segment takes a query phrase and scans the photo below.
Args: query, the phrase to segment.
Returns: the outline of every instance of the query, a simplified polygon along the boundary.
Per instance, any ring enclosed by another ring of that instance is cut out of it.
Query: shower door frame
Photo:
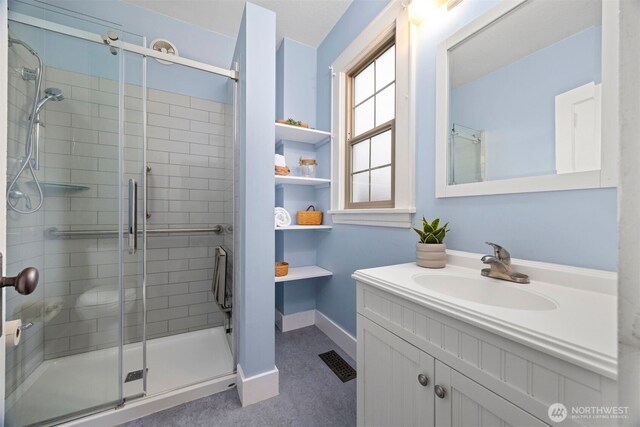
[[[166,54],[146,47],[146,37],[143,38],[144,47],[119,40],[110,40],[101,35],[48,21],[8,10],[7,0],[0,0],[0,90],[0,99],[8,100],[8,21],[13,21],[45,30],[113,47],[123,52],[130,52],[143,56],[143,94],[146,94],[146,75],[147,71],[146,60],[150,57],[229,78],[233,83],[233,139],[234,153],[237,140],[237,93],[240,74],[237,69],[227,69],[182,57]],[[124,370],[122,359],[124,341],[121,335],[119,354],[119,370],[120,406],[125,404],[125,400],[130,401],[147,396],[146,311],[146,259],[143,259],[143,281],[142,285],[143,299],[143,393],[125,399],[123,390]],[[0,352],[0,425],[4,425],[5,407],[5,350]],[[0,165],[4,165],[4,173],[0,173],[0,188],[6,188],[7,145],[8,141],[6,132],[1,132],[0,141]],[[238,342],[237,315],[232,315],[232,350],[234,375],[238,360]],[[124,122],[124,59],[120,61],[119,115],[120,127]],[[5,338],[3,332],[5,320],[5,298],[6,288],[2,288],[0,296],[0,318],[2,325],[0,332],[0,348],[4,348]],[[146,102],[143,102],[143,148],[145,155],[142,168],[146,168],[147,137],[146,132]],[[7,102],[0,102],[0,128],[7,129],[8,121],[7,113],[8,109]],[[6,231],[6,209],[0,209],[0,230]],[[236,277],[235,273],[236,267],[234,262],[233,299],[234,313],[237,306]],[[0,252],[6,253],[6,232],[0,232]],[[123,301],[121,296],[119,311],[120,329],[123,327]],[[104,411],[106,409],[94,410],[89,409],[80,416],[86,416]],[[0,204],[6,205],[6,194],[0,191]],[[146,254],[146,219],[143,237],[143,250]],[[143,191],[146,191],[147,174],[143,172]],[[146,202],[147,196],[145,192],[142,212],[146,212]],[[119,271],[119,282],[122,282],[122,271]],[[68,414],[73,420],[78,414]],[[120,270],[122,270],[122,261],[120,261]],[[7,261],[3,256],[3,264]]]
[[[0,129],[8,129],[8,7],[7,0],[0,0],[0,98],[6,102],[0,102]],[[0,333],[0,425],[4,425],[5,409],[5,373],[6,365],[5,338],[4,329],[6,306],[5,306],[7,287],[0,289],[0,319],[2,326]],[[7,146],[8,136],[6,131],[0,133],[0,165],[4,165],[4,170],[0,172],[0,188],[5,189],[7,184],[6,170],[7,166]],[[0,210],[0,252],[6,254],[6,233],[7,225],[6,219],[7,213],[5,207]],[[0,191],[0,203],[3,207],[7,204],[5,190]],[[2,272],[6,271],[6,256],[2,256]]]

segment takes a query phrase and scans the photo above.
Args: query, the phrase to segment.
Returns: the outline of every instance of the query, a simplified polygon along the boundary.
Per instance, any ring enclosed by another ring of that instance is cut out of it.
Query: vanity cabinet
[[[358,426],[457,426],[493,427],[502,426],[546,426],[546,424],[455,370],[361,315],[358,316]]]
[[[616,401],[616,381],[610,377],[546,353],[531,345],[501,336],[500,325],[487,329],[459,319],[446,310],[434,309],[420,300],[387,287],[374,279],[370,283],[357,279],[357,306],[358,426],[535,426],[556,425],[548,416],[549,406],[555,403],[563,403],[570,412],[572,407],[587,407],[614,406]],[[566,426],[609,426],[612,420],[567,418],[557,425]]]

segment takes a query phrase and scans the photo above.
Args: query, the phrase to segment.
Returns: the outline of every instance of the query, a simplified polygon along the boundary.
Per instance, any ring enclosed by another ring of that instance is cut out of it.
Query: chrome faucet
[[[511,266],[511,257],[508,251],[500,245],[489,242],[484,242],[494,248],[494,255],[484,255],[481,259],[484,264],[490,265],[490,268],[481,269],[481,274],[484,276],[517,283],[525,284],[530,282],[528,275],[514,271]]]

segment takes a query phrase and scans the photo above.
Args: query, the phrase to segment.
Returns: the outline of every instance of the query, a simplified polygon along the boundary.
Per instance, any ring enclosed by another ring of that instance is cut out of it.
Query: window
[[[394,183],[395,109],[395,37],[392,36],[368,58],[357,66],[348,76],[349,82],[348,106],[346,110],[348,115],[346,164],[347,168],[346,198],[345,207],[350,208],[394,207]]]
[[[332,63],[331,103],[332,107],[332,164],[331,207],[330,211],[332,223],[392,227],[410,227],[415,213],[415,175],[414,76],[414,59],[410,46],[410,31],[407,9],[401,0],[391,0],[385,8],[352,42]]]

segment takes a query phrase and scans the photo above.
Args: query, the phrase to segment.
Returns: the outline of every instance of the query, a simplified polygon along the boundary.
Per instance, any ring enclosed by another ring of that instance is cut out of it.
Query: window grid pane
[[[370,172],[368,171],[359,173],[353,174],[352,179],[352,202],[356,203],[369,202],[369,176]]]
[[[372,170],[370,173],[370,201],[383,201],[391,199],[391,166],[381,168]]]
[[[375,86],[376,91],[379,91],[390,83],[395,81],[395,46],[391,46],[389,49],[378,57],[375,62],[376,73]]]
[[[354,104],[357,105],[366,99],[374,95],[375,91],[375,64],[371,64],[357,75],[354,78]]]
[[[391,164],[392,155],[391,148],[392,147],[391,140],[391,130],[388,130],[371,138],[370,148],[371,154],[370,168],[374,168]]]
[[[366,170],[370,168],[370,140],[368,139],[361,142],[354,144],[352,148],[352,170],[354,173]]]

